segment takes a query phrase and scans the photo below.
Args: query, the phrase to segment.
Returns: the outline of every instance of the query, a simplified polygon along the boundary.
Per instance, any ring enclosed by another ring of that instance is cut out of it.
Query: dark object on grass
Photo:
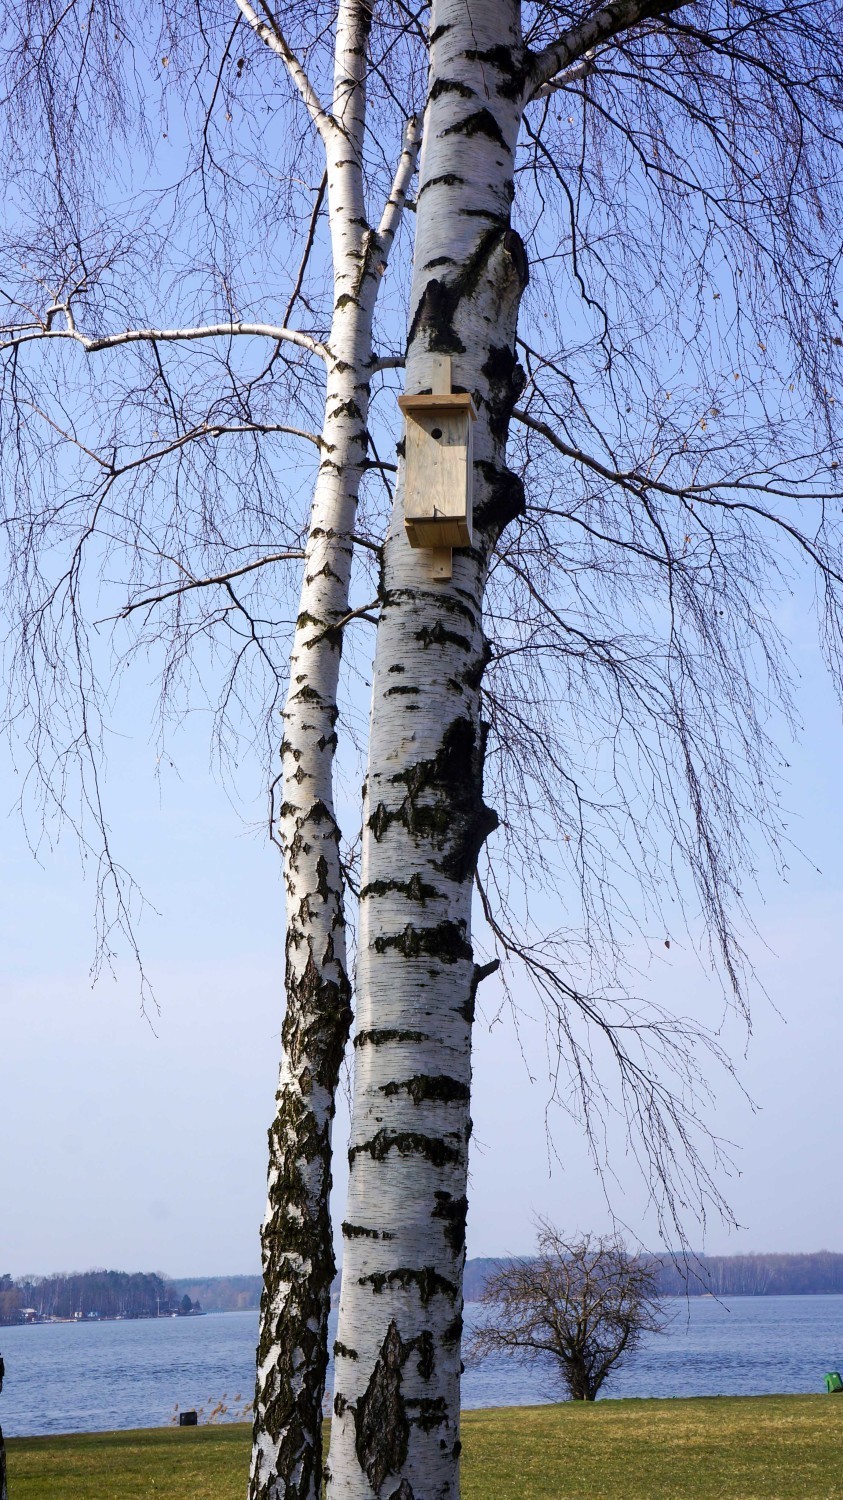
[[[837,1370],[826,1374],[825,1378],[826,1392],[830,1394],[843,1393],[843,1378]]]
[[[556,1376],[573,1400],[593,1401],[610,1371],[635,1349],[643,1333],[662,1331],[656,1265],[629,1252],[619,1238],[587,1235],[566,1241],[549,1221],[539,1220],[536,1258],[505,1263],[489,1278],[482,1299],[488,1317],[475,1331],[467,1349],[469,1359],[482,1359],[492,1354],[509,1353],[524,1363],[548,1357],[556,1364]]]
[[[184,1411],[179,1414],[179,1427],[198,1426],[198,1416],[196,1410]]]

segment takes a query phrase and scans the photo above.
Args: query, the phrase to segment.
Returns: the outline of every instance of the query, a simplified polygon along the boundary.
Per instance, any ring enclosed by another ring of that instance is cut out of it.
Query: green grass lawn
[[[463,1423],[462,1500],[702,1500],[843,1500],[843,1397],[795,1396],[644,1401],[629,1400],[532,1408],[504,1408],[465,1413]],[[197,1500],[245,1500],[249,1428],[238,1425],[9,1440],[9,1500]]]

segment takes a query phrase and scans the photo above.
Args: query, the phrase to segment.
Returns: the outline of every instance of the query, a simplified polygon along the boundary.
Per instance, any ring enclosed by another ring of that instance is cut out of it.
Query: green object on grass
[[[837,1370],[826,1374],[825,1379],[826,1391],[830,1394],[843,1392],[843,1378]]]

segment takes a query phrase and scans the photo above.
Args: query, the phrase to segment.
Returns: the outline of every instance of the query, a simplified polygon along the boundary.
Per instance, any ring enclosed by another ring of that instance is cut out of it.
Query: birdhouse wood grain
[[[470,546],[472,542],[472,493],[473,459],[472,427],[477,414],[470,394],[451,392],[450,357],[437,357],[433,363],[433,391],[429,394],[405,395],[399,398],[399,405],[405,417],[405,474],[404,517],[409,544],[415,548],[442,549]]]

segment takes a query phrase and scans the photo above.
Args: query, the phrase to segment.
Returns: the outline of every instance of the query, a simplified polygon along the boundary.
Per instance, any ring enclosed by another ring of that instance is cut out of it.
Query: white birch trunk
[[[321,461],[313,501],[299,609],[292,648],[282,747],[284,798],[280,813],[286,892],[286,1003],[276,1112],[269,1134],[268,1199],[262,1234],[263,1281],[250,1490],[252,1500],[319,1500],[322,1480],[321,1437],[330,1290],[335,1268],[329,1209],[332,1124],[339,1071],[352,1018],[347,968],[343,885],[333,793],[338,681],[344,617],[348,614],[353,526],[366,449],[373,307],[415,163],[416,143],[412,121],[392,193],[379,228],[367,227],[362,173],[366,48],[372,12],[355,0],[346,0],[338,18],[333,113],[319,123],[327,154],[328,198],[334,266],[334,311],[330,335]]]
[[[523,504],[520,484],[505,468],[506,425],[520,385],[513,349],[518,306],[527,275],[523,246],[509,226],[515,145],[521,118],[524,60],[516,5],[497,0],[434,0],[431,22],[431,86],[424,129],[406,390],[431,389],[431,352],[451,354],[454,390],[470,390],[480,411],[474,434],[475,547],[455,554],[452,582],[432,582],[430,554],[409,548],[398,503],[385,552],[384,593],[376,650],[365,821],[353,1124],[328,1495],[330,1500],[454,1500],[459,1491],[459,1381],[473,1008],[479,978],[471,947],[472,880],[479,848],[496,820],[482,799],[484,736],[478,696],[487,653],[482,621],[482,598],[489,553],[502,528]]]

